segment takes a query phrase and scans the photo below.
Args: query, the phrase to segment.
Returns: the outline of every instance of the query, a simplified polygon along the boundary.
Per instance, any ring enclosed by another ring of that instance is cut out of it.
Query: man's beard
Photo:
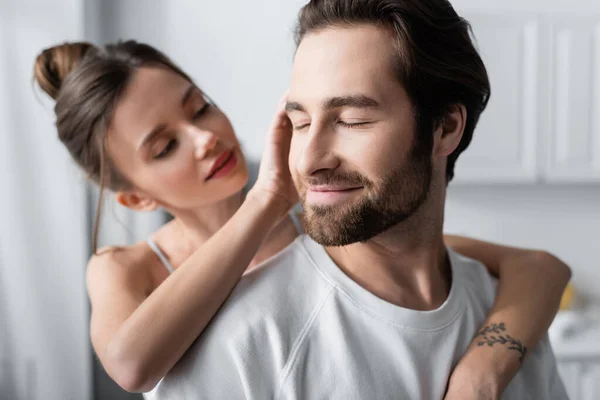
[[[358,242],[364,242],[406,220],[418,210],[427,199],[432,179],[431,151],[416,142],[403,164],[399,165],[397,169],[389,172],[378,182],[373,182],[358,173],[336,174],[325,173],[308,178],[309,183],[315,185],[340,185],[350,187],[362,186],[366,193],[358,199],[354,199],[343,205],[307,205],[306,200],[306,189],[299,187],[304,208],[304,219],[306,231],[313,240],[324,246],[343,246]]]

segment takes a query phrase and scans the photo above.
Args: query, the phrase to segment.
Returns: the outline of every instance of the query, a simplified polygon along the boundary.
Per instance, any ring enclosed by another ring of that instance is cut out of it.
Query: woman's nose
[[[188,131],[193,143],[195,149],[194,154],[197,159],[202,159],[206,157],[209,152],[215,148],[218,142],[218,137],[213,132],[196,128]]]

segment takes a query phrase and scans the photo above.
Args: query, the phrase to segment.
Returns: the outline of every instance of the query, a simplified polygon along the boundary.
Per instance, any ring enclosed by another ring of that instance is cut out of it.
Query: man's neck
[[[428,211],[424,209],[408,220],[365,242],[341,247],[330,247],[325,249],[340,269],[361,286],[387,302],[406,308],[421,310],[432,310],[441,306],[448,296],[451,284],[451,270],[443,240],[441,218],[422,218]]]

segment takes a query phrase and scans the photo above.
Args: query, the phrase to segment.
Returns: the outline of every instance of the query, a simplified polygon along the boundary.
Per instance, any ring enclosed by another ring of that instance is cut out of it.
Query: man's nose
[[[294,141],[294,146],[301,146],[302,149],[296,163],[296,168],[299,174],[306,176],[310,176],[317,172],[322,170],[335,169],[339,164],[339,159],[336,154],[335,149],[335,133],[326,127],[320,127],[317,125],[312,125],[307,134]]]

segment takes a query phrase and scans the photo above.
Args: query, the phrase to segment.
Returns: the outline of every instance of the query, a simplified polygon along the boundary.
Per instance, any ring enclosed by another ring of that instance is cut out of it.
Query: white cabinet
[[[575,362],[558,362],[558,370],[561,377],[565,386],[566,390],[570,400],[576,400],[581,399],[581,380],[582,364]]]
[[[600,360],[583,359],[579,360],[573,359],[569,361],[558,361],[558,367],[559,373],[563,381],[570,400],[598,400],[600,392]]]
[[[599,396],[600,392],[600,363],[593,364],[584,366],[585,370],[582,376],[581,383],[581,399],[586,400],[597,400]],[[577,400],[574,397],[573,400]]]
[[[486,11],[471,12],[463,7],[459,12],[471,22],[478,47],[487,68],[492,88],[490,101],[475,131],[471,145],[459,158],[456,167],[456,182],[464,183],[600,182],[600,12],[576,15],[561,13]]]
[[[596,400],[600,398],[600,324],[595,324],[585,315],[580,315],[581,321],[587,321],[587,326],[580,325],[578,329],[565,337],[560,335],[560,327],[553,324],[550,328],[551,343],[557,360],[558,370],[566,389],[570,400]],[[560,320],[564,321],[558,314],[555,324],[561,325]]]
[[[548,181],[573,181],[600,180],[600,17],[563,17],[550,22],[551,42],[549,62],[550,72],[550,122],[546,176]]]
[[[466,182],[534,182],[537,177],[537,144],[540,115],[540,78],[537,72],[540,62],[539,23],[535,17],[527,17],[495,15],[465,15],[472,25],[476,36],[478,49],[487,68],[492,88],[490,101],[478,124],[469,148],[460,156],[456,166],[457,181]]]

